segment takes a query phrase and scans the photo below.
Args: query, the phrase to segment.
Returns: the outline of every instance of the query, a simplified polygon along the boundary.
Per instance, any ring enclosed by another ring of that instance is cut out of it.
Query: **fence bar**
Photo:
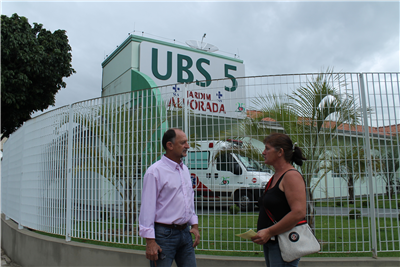
[[[369,184],[370,206],[370,220],[371,226],[370,231],[372,240],[371,241],[371,249],[374,258],[377,258],[377,247],[376,224],[375,203],[374,190],[372,173],[371,152],[371,147],[369,134],[367,105],[363,74],[361,72],[359,75],[361,96],[362,100],[363,115],[364,125],[363,129],[364,131],[364,145],[366,150],[368,178]]]
[[[66,192],[66,214],[65,218],[66,222],[66,231],[65,233],[66,237],[66,241],[71,241],[71,225],[72,217],[71,219],[72,203],[72,172],[73,142],[73,128],[74,122],[73,124],[74,114],[72,106],[73,105],[70,105],[69,110],[68,132],[67,159],[67,180],[66,187],[67,185]]]
[[[188,107],[187,90],[188,85],[186,82],[184,85],[184,95],[183,99],[184,117],[184,130],[187,136],[188,140],[189,144],[190,142],[190,134],[188,131],[188,111]],[[185,157],[184,159],[186,166],[188,163],[188,157]]]

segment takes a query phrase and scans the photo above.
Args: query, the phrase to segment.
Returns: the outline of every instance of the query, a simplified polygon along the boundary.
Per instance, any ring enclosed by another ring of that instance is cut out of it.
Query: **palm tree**
[[[313,226],[313,215],[314,211],[313,198],[313,193],[322,176],[314,184],[312,178],[317,177],[319,172],[323,170],[321,163],[321,159],[325,157],[326,147],[335,143],[338,135],[338,129],[345,124],[355,125],[360,123],[361,113],[356,101],[351,94],[338,90],[345,87],[342,75],[333,73],[329,68],[325,73],[321,73],[306,82],[305,86],[301,86],[291,94],[287,94],[283,96],[273,95],[259,96],[253,103],[252,109],[260,110],[260,115],[253,119],[248,117],[242,126],[242,132],[247,136],[261,140],[267,135],[276,130],[272,130],[268,127],[262,127],[263,118],[270,118],[281,126],[282,131],[290,136],[293,142],[297,142],[307,160],[300,169],[305,180],[307,188],[309,223]]]

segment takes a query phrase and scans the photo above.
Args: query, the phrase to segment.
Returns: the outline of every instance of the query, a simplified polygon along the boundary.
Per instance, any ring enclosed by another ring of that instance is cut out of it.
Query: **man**
[[[170,267],[174,259],[178,267],[182,266],[189,267],[196,266],[196,262],[194,248],[200,243],[200,236],[198,228],[198,218],[195,213],[194,206],[194,193],[188,168],[183,163],[181,158],[187,156],[187,152],[189,148],[188,140],[185,133],[179,129],[170,129],[165,132],[162,140],[162,144],[166,152],[161,159],[149,167],[144,176],[141,207],[139,218],[139,235],[146,239],[146,258],[150,260],[150,266],[155,266],[162,267],[166,266]],[[195,240],[193,243],[191,233],[195,236]]]

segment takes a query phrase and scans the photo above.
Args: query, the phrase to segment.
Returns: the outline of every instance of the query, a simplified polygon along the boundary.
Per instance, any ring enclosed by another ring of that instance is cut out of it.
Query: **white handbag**
[[[307,222],[296,226],[292,229],[284,233],[278,234],[278,241],[281,252],[281,256],[285,262],[290,262],[303,256],[311,254],[320,251],[320,245],[318,241],[315,237],[310,228]]]
[[[281,252],[281,256],[285,262],[290,262],[303,256],[311,254],[320,251],[320,245],[318,241],[314,235],[306,220],[302,220],[304,221],[299,222],[295,227],[288,231],[278,235],[278,241]],[[275,224],[276,222],[271,213],[266,209],[267,214],[274,223]]]

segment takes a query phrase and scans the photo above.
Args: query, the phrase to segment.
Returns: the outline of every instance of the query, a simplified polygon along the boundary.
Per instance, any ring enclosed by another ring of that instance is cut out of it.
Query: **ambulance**
[[[235,140],[229,139],[225,141],[197,141],[195,147],[189,149],[187,159],[187,165],[190,172],[197,203],[208,204],[212,203],[227,206],[238,205],[242,211],[254,211],[254,207],[258,204],[258,199],[264,191],[267,183],[272,175],[272,171],[265,165],[252,158],[254,152],[260,155],[262,151],[256,149],[252,149],[250,144],[239,140]]]

